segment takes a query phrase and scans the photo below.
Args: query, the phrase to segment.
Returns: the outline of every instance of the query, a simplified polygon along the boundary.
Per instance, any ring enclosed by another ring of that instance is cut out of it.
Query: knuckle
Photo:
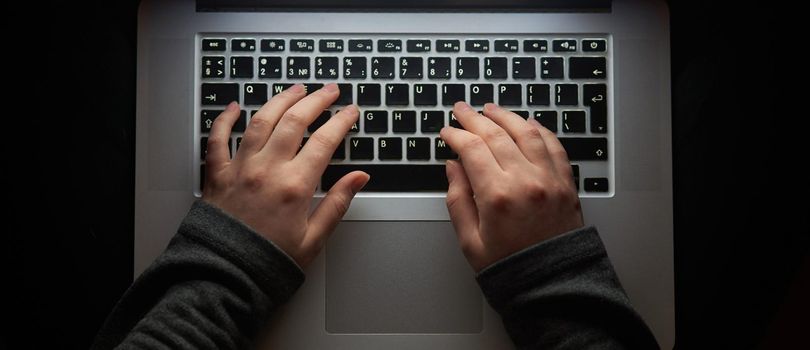
[[[250,119],[249,127],[253,128],[262,129],[267,129],[271,127],[271,122],[265,118],[258,115]]]
[[[542,132],[539,128],[531,126],[527,126],[529,127],[524,128],[524,136],[531,139],[538,139],[542,138]]]
[[[476,135],[474,135],[474,136],[465,141],[464,142],[462,146],[463,149],[477,149],[483,147],[485,147],[485,143],[483,139],[480,137]]]
[[[508,137],[508,134],[501,128],[489,128],[488,130],[484,132],[484,138],[487,140],[491,140],[489,141],[505,138],[503,137]]]
[[[288,182],[281,185],[278,191],[282,203],[287,203],[296,202],[303,198],[306,191],[306,189],[302,186],[300,182]]]
[[[350,204],[350,200],[344,195],[339,194],[335,194],[333,200],[331,201],[335,212],[340,218],[348,211]]]
[[[549,197],[549,193],[548,189],[544,186],[535,182],[533,182],[525,186],[525,192],[528,198],[532,203],[541,204],[545,203]]]
[[[312,134],[307,142],[314,142],[318,148],[325,149],[330,149],[334,148],[333,144],[332,139],[323,133],[317,133]]]
[[[497,212],[501,213],[509,211],[512,204],[513,199],[507,191],[497,189],[492,191],[491,191],[487,197],[486,203],[488,207]]]
[[[299,113],[295,111],[289,110],[282,115],[282,120],[285,120],[295,126],[300,127],[306,127],[307,125],[305,118]]]
[[[229,141],[229,138],[224,137],[216,135],[212,135],[208,137],[207,145],[208,149],[214,149],[212,148],[227,146],[227,142],[225,141]]]
[[[242,181],[245,187],[252,191],[257,190],[262,187],[264,183],[264,179],[266,178],[264,171],[252,171],[244,174],[242,178]]]

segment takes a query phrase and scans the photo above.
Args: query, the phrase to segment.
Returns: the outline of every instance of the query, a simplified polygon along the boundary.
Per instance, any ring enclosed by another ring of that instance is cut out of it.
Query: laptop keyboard
[[[200,188],[204,182],[204,165],[207,137],[214,120],[230,101],[238,101],[242,107],[242,114],[233,129],[231,144],[232,153],[238,149],[249,119],[268,99],[296,83],[303,83],[309,93],[332,81],[338,83],[341,93],[334,105],[323,112],[309,128],[302,143],[344,105],[355,103],[360,107],[360,117],[333,155],[331,163],[322,177],[321,190],[325,192],[343,175],[355,170],[364,170],[372,176],[364,191],[399,192],[441,192],[447,189],[444,162],[458,157],[439,136],[440,129],[447,125],[461,127],[452,114],[452,105],[462,99],[480,111],[486,102],[495,102],[525,118],[533,118],[557,134],[568,153],[580,195],[607,196],[614,181],[609,138],[613,135],[608,105],[612,76],[608,72],[612,55],[608,36],[562,35],[516,35],[512,37],[473,35],[406,35],[350,35],[201,34],[198,41],[196,78],[198,90],[195,113],[195,169]]]

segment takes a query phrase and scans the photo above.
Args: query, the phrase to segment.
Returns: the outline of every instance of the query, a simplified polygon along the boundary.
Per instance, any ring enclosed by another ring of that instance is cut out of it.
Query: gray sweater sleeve
[[[268,240],[261,237],[244,224],[205,202],[196,201],[166,250],[133,284],[116,306],[97,336],[92,349],[248,349],[272,310],[287,300],[303,282],[304,274],[294,261]]]
[[[619,282],[595,228],[587,227],[566,233],[523,250],[489,266],[480,272],[477,279],[490,305],[500,314],[509,335],[519,349],[659,349],[656,341],[644,322],[632,307]]]

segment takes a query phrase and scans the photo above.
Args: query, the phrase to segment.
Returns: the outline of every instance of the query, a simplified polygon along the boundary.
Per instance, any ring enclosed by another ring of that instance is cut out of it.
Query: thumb
[[[447,205],[450,217],[463,252],[469,257],[482,246],[478,232],[479,220],[477,207],[474,201],[472,187],[467,176],[465,171],[460,163],[452,160],[447,161],[446,169],[449,185],[447,195]]]
[[[306,239],[316,242],[321,242],[331,233],[347,211],[352,200],[357,192],[361,190],[370,179],[369,175],[361,171],[354,171],[344,176],[334,184],[309,217],[309,222]]]

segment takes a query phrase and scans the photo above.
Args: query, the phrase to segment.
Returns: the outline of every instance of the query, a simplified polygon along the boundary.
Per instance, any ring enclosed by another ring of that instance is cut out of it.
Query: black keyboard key
[[[555,133],[556,133],[558,129],[557,116],[558,116],[557,111],[549,110],[551,111],[535,111],[533,118],[546,128]]]
[[[569,78],[574,79],[606,79],[606,57],[569,57]]]
[[[343,62],[343,73],[345,79],[366,79],[367,57],[344,57]]]
[[[541,59],[541,77],[544,79],[563,79],[564,75],[563,66],[563,58],[559,57],[545,57]]]
[[[396,110],[392,112],[392,128],[394,133],[415,133],[416,129],[416,111],[400,111]]]
[[[392,106],[403,105],[409,105],[409,84],[386,84],[386,105]]]
[[[294,85],[295,84],[287,83],[274,83],[272,87],[272,95],[274,96],[282,92],[288,88]]]
[[[340,93],[338,98],[333,105],[349,105],[353,103],[353,88],[352,84],[343,83],[338,84]]]
[[[205,179],[205,164],[201,164],[200,167],[200,185],[199,189],[202,191],[204,189]]]
[[[259,58],[258,73],[258,77],[264,79],[277,79],[282,77],[282,64],[281,57],[264,56]]]
[[[291,56],[287,58],[287,79],[306,79],[310,77],[310,57],[295,56]]]
[[[332,156],[331,159],[336,160],[342,160],[346,158],[345,145],[345,140],[341,139]]]
[[[237,152],[240,146],[242,141],[242,137],[237,137],[236,142],[236,146]]]
[[[492,84],[472,84],[470,87],[470,104],[477,106],[484,105],[485,103],[494,102],[494,89]]]
[[[571,39],[559,39],[557,40],[553,40],[552,47],[554,52],[577,52],[577,40]]]
[[[255,39],[231,39],[231,51],[237,52],[238,51],[247,52],[251,52],[255,51],[256,47],[256,43]]]
[[[590,127],[592,133],[607,133],[607,103],[606,84],[583,84],[583,105],[590,107]]]
[[[226,39],[202,39],[202,51],[226,51]]]
[[[202,136],[200,145],[201,147],[201,160],[205,160],[205,158],[207,155],[207,149],[208,137],[203,137]],[[229,154],[229,156],[233,154],[233,148],[229,138],[228,142]],[[238,142],[240,142],[241,138],[242,137],[238,138]],[[238,143],[237,145],[237,150],[238,148]]]
[[[315,77],[318,79],[338,79],[338,74],[339,68],[338,57],[315,57]]]
[[[431,52],[431,40],[407,40],[406,44],[408,52]]]
[[[449,57],[432,57],[428,59],[428,77],[431,79],[450,79],[451,75],[451,61]]]
[[[567,152],[570,161],[600,160],[601,161],[608,159],[607,148],[607,138],[594,138],[572,137],[564,137],[558,138]]]
[[[215,120],[224,110],[201,110],[201,125],[200,133],[206,133],[210,132],[212,126]],[[246,127],[246,111],[241,109],[239,117],[233,126],[232,129],[233,132],[244,132]]]
[[[422,57],[401,57],[400,60],[400,79],[421,79],[423,76],[423,62]]]
[[[349,133],[358,133],[360,129],[359,126],[359,119],[353,123],[348,132]]]
[[[290,39],[290,51],[295,52],[314,52],[314,39]]]
[[[438,137],[434,139],[435,143],[434,149],[435,153],[435,158],[438,160],[457,159],[458,157],[457,153],[453,151],[449,145],[442,139]]]
[[[463,127],[455,116],[453,111],[451,110],[449,111],[448,112],[448,125],[455,128],[463,129]]]
[[[442,104],[445,106],[453,106],[457,101],[466,101],[466,88],[464,84],[442,84]]]
[[[541,105],[546,106],[550,105],[550,85],[546,84],[528,84],[527,87],[527,104],[531,106]]]
[[[360,137],[362,138],[350,138],[349,141],[350,159],[355,160],[372,160],[374,157],[374,139],[372,138]],[[326,177],[326,174],[323,176]]]
[[[559,106],[564,105],[578,105],[578,86],[575,84],[555,84],[555,104]]]
[[[414,84],[414,105],[419,106],[433,106],[437,105],[437,85],[433,84]]]
[[[584,187],[585,192],[609,192],[608,178],[585,178],[583,181]]]
[[[514,79],[535,79],[536,75],[536,71],[535,58],[531,57],[514,57],[512,60],[513,68],[512,73]]]
[[[359,170],[370,174],[371,178],[361,191],[396,192],[422,191],[446,191],[448,186],[445,165],[379,164],[330,164],[326,169],[322,177],[321,186],[322,191],[328,191],[340,178],[353,171]]]
[[[320,89],[324,86],[324,84],[318,83],[304,83],[304,88],[306,95],[309,95],[316,91]]]
[[[421,111],[421,131],[424,133],[435,133],[440,131],[444,126],[444,111]]]
[[[477,57],[458,57],[456,64],[456,77],[459,79],[479,79],[479,61]]]
[[[324,110],[308,127],[308,132],[313,133],[327,122],[331,117],[331,112],[327,110]]]
[[[520,84],[499,84],[499,104],[503,106],[518,106],[522,105],[522,89]]]
[[[239,84],[235,83],[203,83],[201,86],[201,105],[220,105],[224,106],[229,104],[230,102],[235,101],[239,102]]]
[[[225,56],[202,56],[202,78],[224,78],[225,74]]]
[[[489,52],[489,40],[465,40],[465,48],[467,52]]]
[[[579,170],[579,166],[577,165],[572,164],[571,166],[572,170],[573,178],[577,191],[579,191],[580,183],[579,185],[580,174]]]
[[[398,52],[402,51],[402,41],[398,39],[381,39],[377,41],[378,48],[378,52]]]
[[[494,40],[494,50],[497,52],[518,52],[518,40]]]
[[[402,138],[394,138],[386,137],[384,138],[378,138],[378,154],[380,160],[402,160]]]
[[[361,106],[379,106],[381,103],[381,84],[357,84],[357,104]]]
[[[393,79],[395,76],[395,62],[393,57],[372,57],[372,63],[371,67],[372,71],[372,78],[377,79]]]
[[[562,131],[565,133],[586,133],[586,118],[585,111],[562,111]]]
[[[233,56],[231,59],[231,72],[230,76],[233,78],[253,78],[253,57]]]
[[[406,156],[408,160],[429,160],[431,156],[430,153],[430,139],[425,137],[426,138],[406,138]]]
[[[484,75],[486,79],[507,79],[507,57],[488,57],[484,59],[485,63],[484,68]]]
[[[244,105],[262,105],[267,102],[268,98],[268,85],[264,83],[246,83],[244,86]]]
[[[548,52],[548,45],[546,40],[524,40],[523,42],[524,52]]]
[[[528,119],[529,117],[529,112],[525,110],[513,110],[512,112],[518,115],[524,119]]]
[[[279,52],[285,50],[285,40],[281,39],[262,39],[260,42],[260,50],[263,52]]]
[[[436,40],[436,52],[460,52],[460,40],[443,40],[439,39],[441,40]]]
[[[348,52],[369,52],[373,51],[373,41],[369,39],[352,39],[348,41]]]
[[[344,41],[341,39],[320,39],[319,42],[319,52],[343,52]]]
[[[606,51],[606,40],[598,39],[586,39],[582,41],[582,50],[585,52],[602,52]]]
[[[363,113],[364,125],[364,131],[367,133],[388,133],[388,111],[384,110],[375,110],[373,111],[366,111]]]

